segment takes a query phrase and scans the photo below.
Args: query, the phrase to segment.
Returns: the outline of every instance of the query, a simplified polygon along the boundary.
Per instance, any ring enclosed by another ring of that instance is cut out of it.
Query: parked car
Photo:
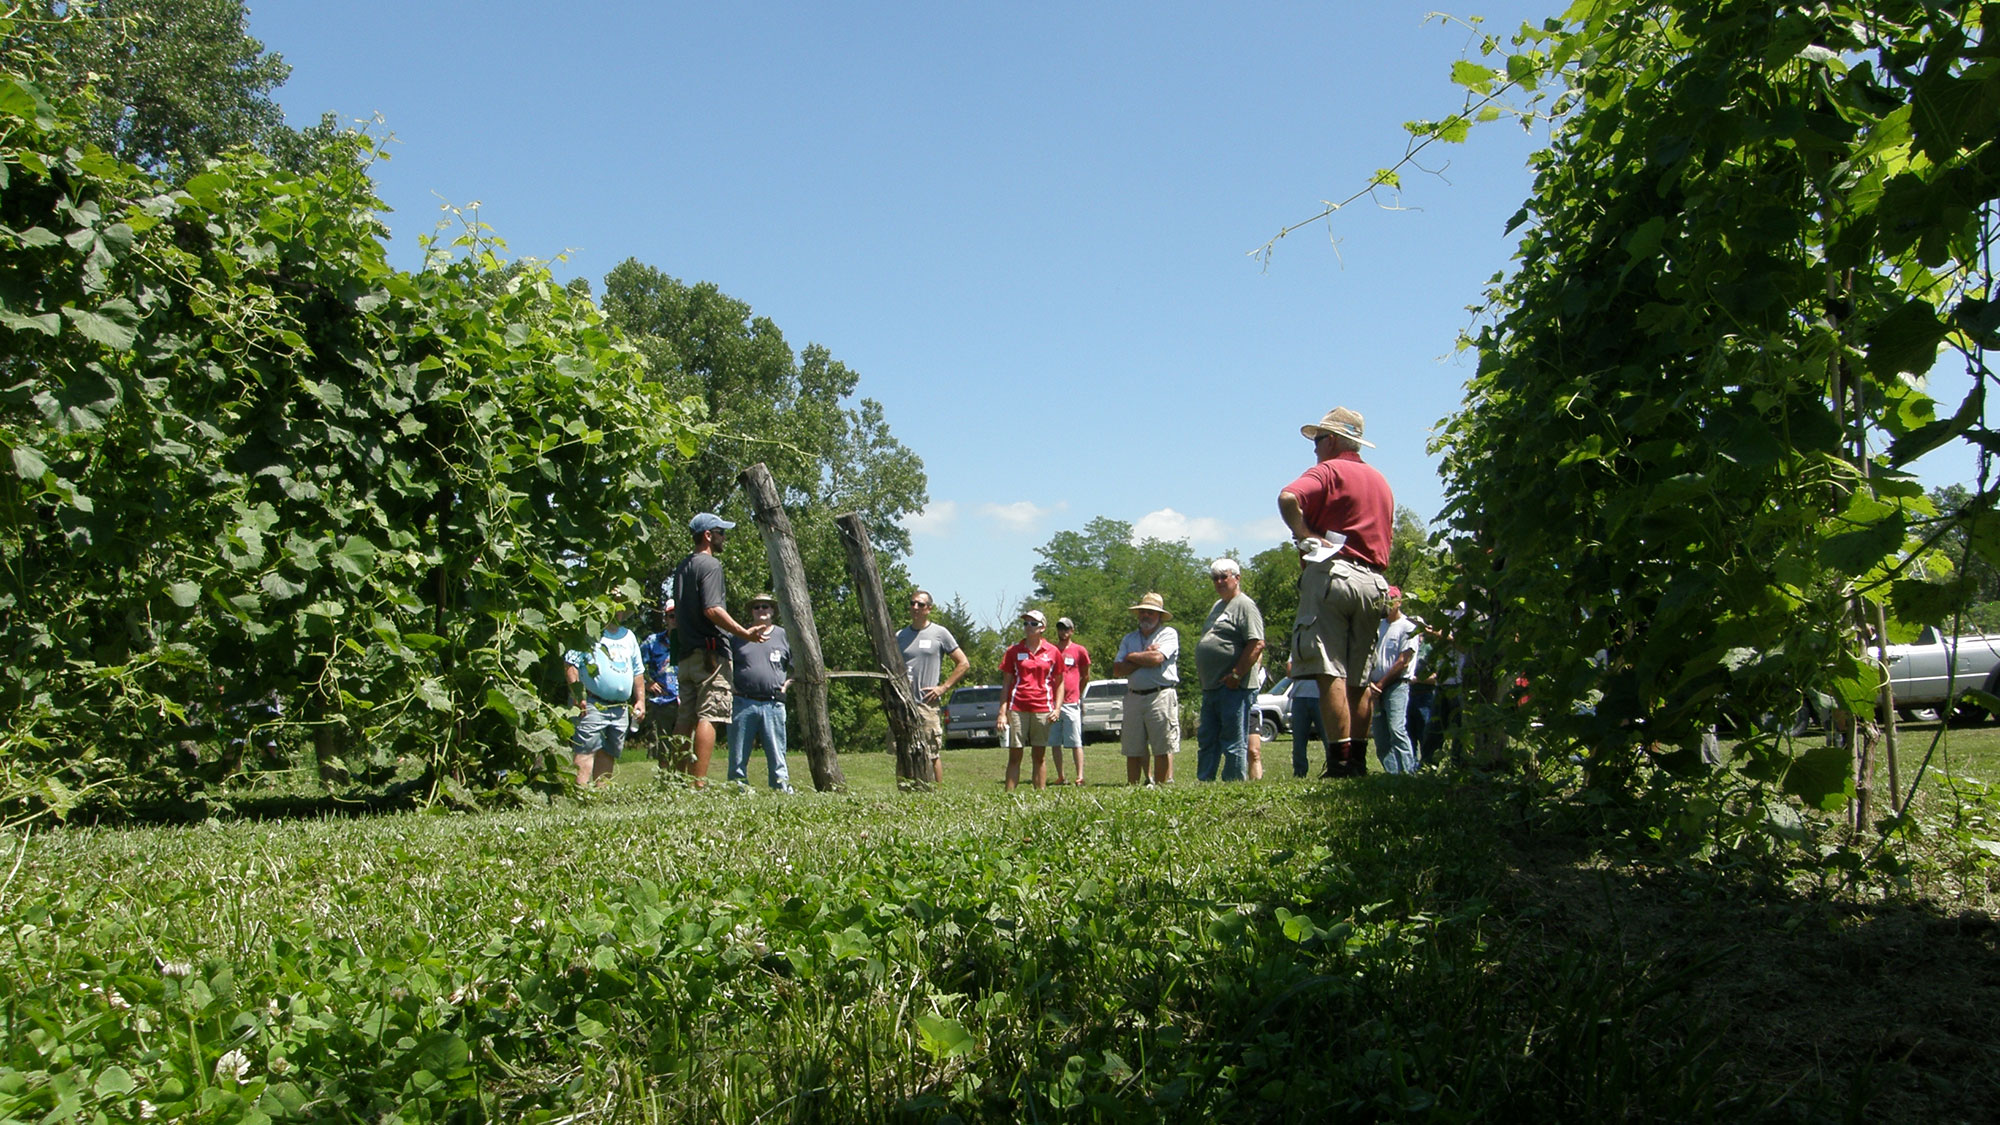
[[[1082,694],[1082,732],[1086,743],[1095,736],[1107,739],[1118,739],[1122,733],[1122,721],[1127,685],[1126,679],[1093,680],[1085,685]]]
[[[1268,692],[1261,693],[1257,696],[1254,706],[1260,734],[1264,740],[1270,741],[1289,731],[1291,720],[1291,697],[1294,685],[1292,677],[1281,678]]]
[[[1926,626],[1915,643],[1887,645],[1887,655],[1895,703],[1900,712],[1926,708],[1959,721],[1985,721],[1994,718],[1984,708],[1956,698],[1966,691],[1976,689],[2000,695],[2000,635],[1966,635],[1946,640],[1938,628]]]
[[[943,710],[944,742],[998,739],[995,728],[1001,699],[1001,688],[997,685],[960,686],[951,695]]]

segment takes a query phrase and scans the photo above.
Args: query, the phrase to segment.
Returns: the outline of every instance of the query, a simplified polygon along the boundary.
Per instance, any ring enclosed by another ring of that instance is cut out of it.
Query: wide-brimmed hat
[[[1138,611],[1145,610],[1159,613],[1163,620],[1171,619],[1172,613],[1165,608],[1162,596],[1155,592],[1148,592],[1142,596],[1138,603],[1128,607],[1130,611]]]
[[[761,604],[767,604],[771,605],[775,608],[777,603],[774,596],[769,593],[760,593],[751,597],[745,605],[752,607]]]
[[[1315,440],[1321,435],[1331,434],[1352,440],[1360,445],[1370,448],[1375,448],[1374,444],[1364,439],[1364,420],[1361,414],[1348,408],[1340,407],[1328,412],[1317,424],[1308,424],[1301,427],[1301,435]]]

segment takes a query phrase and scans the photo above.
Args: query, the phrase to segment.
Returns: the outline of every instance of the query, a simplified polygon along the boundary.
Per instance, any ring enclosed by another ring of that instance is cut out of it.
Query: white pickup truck
[[[1115,739],[1121,736],[1124,705],[1128,682],[1123,679],[1092,680],[1084,686],[1082,694],[1083,735],[1087,741],[1096,738]]]
[[[1929,708],[1962,721],[1982,721],[1992,718],[1985,709],[1965,702],[1948,708],[1947,693],[1955,697],[1972,688],[2000,696],[2000,635],[1964,635],[1947,641],[1936,627],[1924,627],[1916,643],[1887,645],[1887,654],[1895,704],[1899,710]]]

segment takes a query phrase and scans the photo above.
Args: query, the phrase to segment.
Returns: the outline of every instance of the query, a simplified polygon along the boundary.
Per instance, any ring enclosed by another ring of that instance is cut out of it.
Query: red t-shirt
[[[1284,489],[1298,498],[1307,525],[1317,532],[1343,533],[1348,539],[1341,553],[1378,568],[1387,567],[1394,526],[1394,503],[1391,489],[1380,472],[1362,461],[1356,452],[1349,451],[1317,463]]]
[[[1082,676],[1091,666],[1091,658],[1086,647],[1078,643],[1072,642],[1065,647],[1059,646],[1058,651],[1062,662],[1064,681],[1064,704],[1080,702]]]
[[[1053,644],[1044,639],[1032,653],[1021,643],[1014,644],[1005,651],[1000,667],[1003,676],[1011,672],[1015,677],[1013,692],[1005,704],[1009,710],[1045,714],[1054,708],[1050,687],[1052,676],[1061,665],[1059,652]]]

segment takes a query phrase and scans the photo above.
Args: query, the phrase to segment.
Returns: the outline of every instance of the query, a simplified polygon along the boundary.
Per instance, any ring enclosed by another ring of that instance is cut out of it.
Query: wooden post
[[[899,788],[928,790],[934,781],[929,766],[941,749],[934,733],[921,714],[917,698],[909,683],[865,524],[857,512],[835,518],[847,556],[849,575],[860,598],[863,621],[874,653],[884,675],[881,689],[895,755]]]
[[[828,679],[807,582],[791,524],[782,506],[774,480],[765,465],[757,463],[742,471],[738,479],[751,503],[753,518],[764,540],[783,624],[786,628],[793,655],[793,701],[798,713],[802,747],[809,761],[815,789],[826,792],[846,787],[831,735],[827,689]]]

